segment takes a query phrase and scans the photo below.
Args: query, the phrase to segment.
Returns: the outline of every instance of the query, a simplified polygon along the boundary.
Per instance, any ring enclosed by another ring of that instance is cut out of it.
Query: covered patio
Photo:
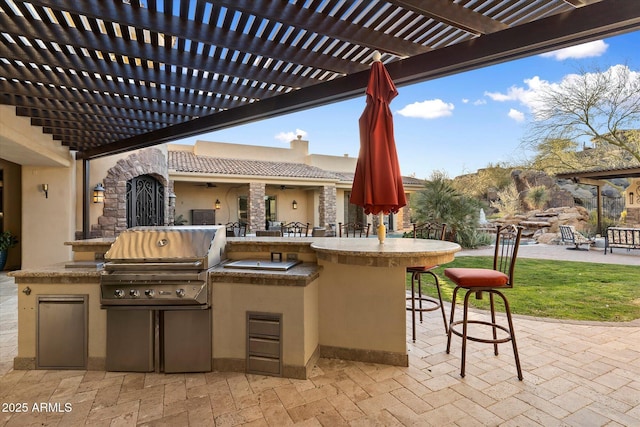
[[[49,263],[72,237],[79,223],[86,238],[91,224],[101,213],[90,201],[90,192],[97,179],[91,172],[92,161],[244,123],[362,96],[373,51],[379,50],[393,79],[402,86],[640,29],[640,4],[634,0],[593,0],[391,1],[359,2],[333,0],[300,2],[232,1],[98,1],[88,2],[0,0],[3,69],[0,81],[0,165],[11,163],[18,179],[4,186],[5,195],[22,203],[4,219],[20,226],[22,256],[33,264]],[[640,423],[640,324],[590,324],[518,318],[517,327],[525,380],[517,381],[508,352],[494,359],[489,348],[480,347],[469,357],[467,378],[458,377],[458,346],[447,356],[440,322],[427,319],[420,327],[416,344],[409,344],[410,368],[320,358],[307,381],[234,373],[173,374],[64,370],[12,370],[17,338],[17,291],[5,274],[0,274],[0,367],[1,425],[284,425],[288,424],[325,425],[636,425]],[[26,121],[32,129],[31,134],[13,126]],[[51,227],[49,217],[57,218],[57,227]],[[46,183],[52,194],[41,191]]]
[[[459,376],[459,341],[455,341],[451,354],[445,354],[446,338],[436,312],[431,312],[422,324],[418,324],[418,339],[414,345],[408,333],[410,366],[406,368],[333,359],[320,359],[308,381],[235,373],[171,374],[120,373],[97,371],[15,371],[11,369],[16,347],[16,289],[6,275],[0,275],[0,399],[4,404],[26,402],[29,413],[1,412],[1,425],[169,425],[173,426],[282,425],[414,425],[593,426],[612,425],[631,426],[640,424],[640,348],[640,321],[619,324],[560,321],[519,316],[516,320],[519,347],[525,377],[523,382],[516,379],[511,353],[504,351],[496,358],[489,345],[472,345],[465,379]],[[567,251],[561,246],[536,245],[522,248],[522,257],[545,256],[558,259],[563,256],[596,257],[599,262],[640,264],[640,258],[622,253],[603,256],[598,253]],[[32,411],[33,405],[44,402],[59,404],[41,412]],[[462,255],[483,254],[476,251],[465,251]],[[71,404],[72,411],[65,411],[65,404]]]

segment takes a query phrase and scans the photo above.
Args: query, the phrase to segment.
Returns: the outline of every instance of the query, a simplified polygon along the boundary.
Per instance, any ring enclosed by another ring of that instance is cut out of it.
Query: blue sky
[[[620,63],[640,73],[640,31],[566,49],[408,86],[398,87],[399,94],[391,103],[394,120],[396,145],[402,174],[427,179],[434,170],[446,172],[451,177],[472,172],[496,162],[517,162],[524,157],[520,145],[531,117],[532,100],[538,87],[560,82],[566,76],[582,69],[592,70],[597,68],[603,70]],[[197,139],[202,140],[264,146],[287,147],[296,134],[302,134],[309,142],[309,153],[357,157],[359,149],[358,121],[365,104],[365,99],[364,95],[351,100],[206,134],[175,142],[192,143]]]

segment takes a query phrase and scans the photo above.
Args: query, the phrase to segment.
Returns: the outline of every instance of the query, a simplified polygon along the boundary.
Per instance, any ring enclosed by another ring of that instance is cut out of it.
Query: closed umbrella
[[[384,242],[386,231],[383,221],[383,215],[391,212],[396,213],[406,205],[406,200],[396,150],[393,127],[393,120],[389,105],[391,101],[398,93],[394,84],[384,66],[380,61],[380,55],[377,51],[373,57],[374,61],[372,65],[368,85],[366,91],[366,106],[359,120],[360,140],[360,149],[350,198],[350,202],[364,208],[365,213],[379,215],[378,237],[380,244]]]

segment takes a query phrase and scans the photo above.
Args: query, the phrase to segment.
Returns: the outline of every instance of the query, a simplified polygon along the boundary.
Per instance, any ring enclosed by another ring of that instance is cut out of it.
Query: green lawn
[[[633,320],[640,318],[640,267],[636,266],[530,259],[519,258],[516,265],[514,288],[505,290],[512,312],[516,314],[562,319],[608,321],[616,322]],[[459,257],[453,262],[445,267],[473,267],[490,268],[493,259],[489,257]],[[444,275],[444,265],[435,271],[439,278],[444,300],[451,301],[453,286]],[[470,300],[473,306],[480,308],[488,308],[488,296],[478,301],[472,296]],[[429,295],[434,287],[422,285]],[[410,275],[407,275],[407,286],[410,290]],[[425,284],[429,280],[429,276],[425,276]],[[458,302],[461,300],[459,291]]]

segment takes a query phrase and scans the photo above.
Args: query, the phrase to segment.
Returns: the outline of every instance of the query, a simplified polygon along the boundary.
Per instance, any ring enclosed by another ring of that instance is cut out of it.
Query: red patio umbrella
[[[398,93],[394,84],[384,66],[380,61],[380,54],[376,52],[373,57],[374,61],[371,70],[368,85],[366,91],[366,106],[359,120],[360,140],[360,149],[350,198],[350,202],[364,208],[366,214],[379,214],[378,238],[382,244],[386,233],[383,222],[383,215],[391,212],[395,213],[406,204],[406,200],[396,150],[393,128],[393,120],[389,105],[391,101]]]

